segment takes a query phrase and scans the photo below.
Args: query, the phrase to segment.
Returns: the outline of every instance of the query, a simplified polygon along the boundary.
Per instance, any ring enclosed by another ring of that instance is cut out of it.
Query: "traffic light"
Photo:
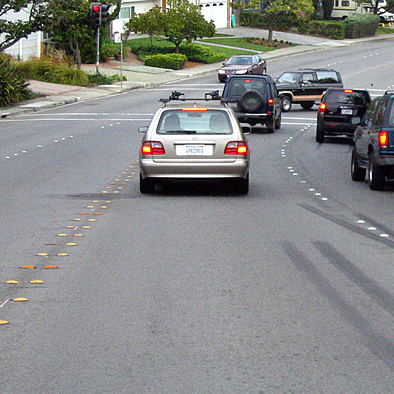
[[[95,27],[100,27],[102,23],[102,5],[101,3],[93,2],[91,3],[90,4],[90,20],[92,27],[97,28]]]
[[[109,14],[109,10],[110,6],[106,4],[102,3],[104,4],[101,4],[101,25],[103,26],[107,24],[108,22]]]

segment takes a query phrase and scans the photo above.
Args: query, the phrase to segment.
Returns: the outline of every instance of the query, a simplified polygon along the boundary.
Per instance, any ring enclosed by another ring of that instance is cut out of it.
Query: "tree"
[[[50,34],[52,39],[60,44],[61,48],[74,58],[78,68],[80,68],[82,63],[81,52],[84,45],[87,45],[93,41],[95,36],[95,31],[90,25],[90,1],[86,0],[48,0],[47,7],[47,21],[44,29]],[[115,0],[117,6],[115,10],[110,16],[109,20],[113,20],[119,12],[121,0]],[[114,4],[114,2],[109,2],[106,4]]]
[[[18,42],[21,38],[25,38],[32,33],[42,29],[45,18],[45,11],[44,0],[0,0],[0,52],[1,52]],[[6,19],[6,16],[13,16],[22,10],[27,16],[26,20],[18,19],[14,20]]]
[[[137,33],[146,34],[158,40],[165,40],[175,44],[175,52],[179,54],[179,46],[184,41],[190,42],[198,38],[208,37],[212,37],[216,30],[213,21],[207,22],[201,14],[199,6],[193,4],[186,0],[168,0],[168,8],[164,10],[157,6],[154,7],[144,14],[134,15],[126,25],[128,31]]]
[[[269,22],[268,25],[268,42],[272,44],[273,32],[274,26],[277,19],[286,15],[295,15],[299,18],[308,18],[314,13],[314,9],[313,5],[312,0],[266,0],[266,6],[263,11],[268,17]]]

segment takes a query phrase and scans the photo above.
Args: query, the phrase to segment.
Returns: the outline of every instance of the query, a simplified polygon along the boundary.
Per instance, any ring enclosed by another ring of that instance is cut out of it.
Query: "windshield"
[[[225,111],[217,110],[184,110],[180,109],[178,110],[169,110],[164,112],[161,117],[158,127],[157,133],[160,134],[232,134],[232,129],[229,117]]]
[[[298,81],[299,79],[300,74],[299,73],[287,72],[285,73],[284,73],[278,78],[277,82],[282,83],[294,83]]]
[[[235,56],[237,57],[232,57],[228,60],[227,65],[251,65],[252,63],[252,58],[250,57]]]
[[[349,104],[359,106],[367,106],[370,102],[368,94],[365,92],[358,92],[352,91],[354,92],[338,91],[332,91],[327,94],[326,103],[331,104]]]

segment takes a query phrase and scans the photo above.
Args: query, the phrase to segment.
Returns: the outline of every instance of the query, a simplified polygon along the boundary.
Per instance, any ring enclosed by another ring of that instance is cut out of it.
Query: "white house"
[[[15,57],[26,61],[29,57],[34,56],[39,57],[41,54],[43,38],[43,32],[36,32],[31,34],[26,38],[20,39],[17,43],[10,47],[5,50],[5,54],[6,53],[10,54]],[[26,10],[22,10],[18,12],[9,12],[5,17],[7,20],[12,21],[22,20],[25,21],[29,20],[29,12]]]
[[[230,21],[230,0],[192,0],[193,3],[200,6],[202,15],[204,16],[207,21],[213,20],[216,28],[223,28],[231,26]],[[112,32],[123,32],[123,26],[129,19],[133,13],[139,14],[149,11],[153,6],[158,5],[164,9],[166,6],[166,0],[152,0],[148,1],[144,0],[123,0],[122,3],[119,18],[112,22]]]

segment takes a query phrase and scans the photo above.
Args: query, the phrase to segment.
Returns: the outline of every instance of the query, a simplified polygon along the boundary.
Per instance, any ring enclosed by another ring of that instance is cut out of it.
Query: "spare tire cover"
[[[263,103],[263,98],[261,94],[257,91],[255,90],[251,90],[246,92],[240,97],[239,104],[240,109],[246,112],[254,112],[258,111],[261,107]]]

